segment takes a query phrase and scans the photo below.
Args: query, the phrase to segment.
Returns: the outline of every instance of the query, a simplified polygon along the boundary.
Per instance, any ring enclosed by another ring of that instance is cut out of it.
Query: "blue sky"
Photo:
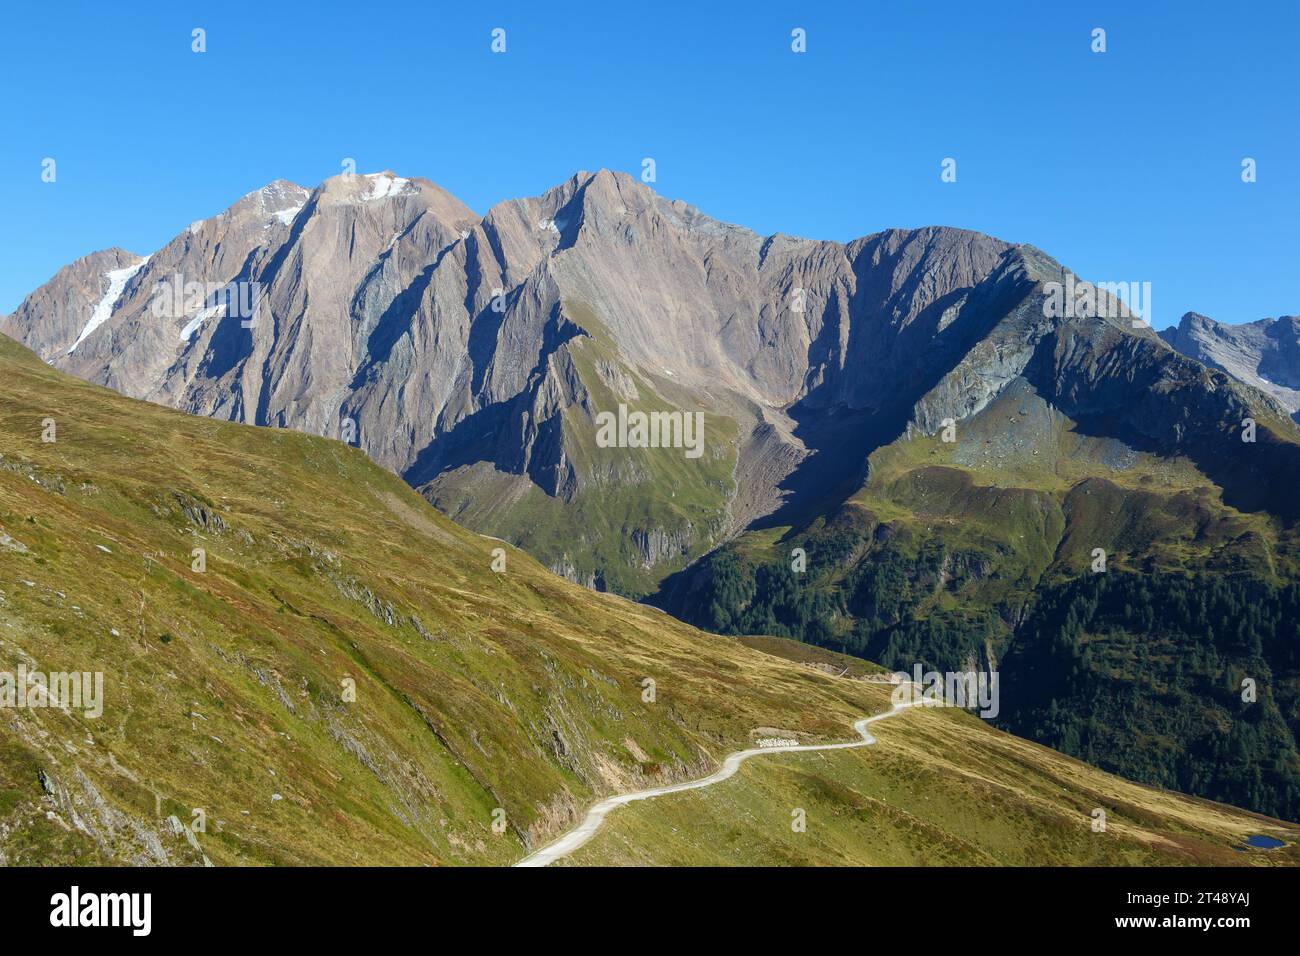
[[[1300,311],[1300,85],[1295,72],[1300,3],[1284,0],[1252,3],[878,0],[832,3],[649,3],[570,5],[463,3],[326,3],[288,4],[30,4],[6,10],[0,55],[8,79],[0,104],[0,311],[8,311],[66,262],[112,244],[148,254],[186,226],[277,177],[313,186],[353,157],[360,173],[384,169],[431,178],[481,213],[504,198],[537,194],[581,169],[614,168],[639,174],[643,157],[656,159],[658,191],[759,231],[844,240],[893,226],[956,225],[1039,246],[1087,279],[1152,283],[1155,325],[1166,326],[1190,309],[1233,323]],[[1241,182],[1242,158],[1256,159],[1258,182]],[[494,27],[506,29],[506,54],[489,50]],[[194,27],[206,29],[207,53],[190,51]],[[957,160],[957,182],[941,183],[940,163]],[[790,51],[795,27],[807,30],[807,53]],[[1106,29],[1107,52],[1089,49],[1095,27]],[[58,162],[55,183],[40,180],[45,157]]]

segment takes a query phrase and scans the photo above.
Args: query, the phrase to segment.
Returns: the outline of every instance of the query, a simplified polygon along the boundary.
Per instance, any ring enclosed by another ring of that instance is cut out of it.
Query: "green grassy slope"
[[[990,729],[981,719],[949,708],[918,708],[872,726],[878,745],[854,750],[776,755],[749,760],[735,777],[717,786],[627,805],[608,816],[605,829],[564,863],[572,865],[717,865],[722,864],[881,865],[1294,865],[1300,862],[1300,847],[1294,843],[1300,829],[1212,804],[1128,783],[1047,749]],[[1283,839],[1288,845],[1276,851],[1237,850],[1247,836],[1257,833]],[[1103,811],[1105,830],[1094,831],[1094,811]],[[803,830],[794,828],[796,811],[802,811]]]
[[[197,419],[131,400],[54,372],[7,339],[0,339],[0,575],[0,668],[104,672],[106,701],[99,719],[52,709],[0,710],[0,842],[8,862],[196,861],[199,853],[165,826],[169,815],[189,824],[197,807],[207,815],[200,851],[216,863],[503,863],[562,827],[594,796],[640,783],[696,774],[764,726],[792,728],[816,738],[837,738],[863,705],[855,686],[690,628],[652,610],[566,584],[511,547],[504,574],[492,571],[494,542],[459,528],[356,450],[321,438]],[[206,549],[206,572],[191,570],[195,548]],[[505,809],[506,833],[491,830],[495,808]],[[642,701],[644,679],[657,682],[654,703]],[[54,420],[54,443],[41,441],[45,419]]]

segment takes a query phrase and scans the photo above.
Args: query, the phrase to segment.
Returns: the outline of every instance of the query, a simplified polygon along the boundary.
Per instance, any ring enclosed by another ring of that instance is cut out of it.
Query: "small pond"
[[[1272,837],[1261,835],[1250,835],[1245,842],[1248,847],[1260,849],[1275,849],[1284,846],[1284,842]]]

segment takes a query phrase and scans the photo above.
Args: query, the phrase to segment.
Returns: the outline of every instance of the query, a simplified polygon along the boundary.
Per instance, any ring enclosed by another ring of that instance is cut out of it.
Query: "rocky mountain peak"
[[[1161,338],[1178,351],[1208,366],[1223,370],[1274,398],[1294,417],[1300,416],[1300,326],[1295,317],[1268,318],[1238,325],[1230,325],[1198,313],[1188,312],[1180,320],[1179,325],[1160,332]]]
[[[378,173],[360,174],[341,174],[324,180],[312,194],[315,205],[322,210],[337,207],[355,207],[358,214],[379,215],[396,210],[393,214],[410,218],[426,211],[445,224],[463,226],[478,220],[477,215],[450,193],[425,178],[400,176],[389,169]]]
[[[287,225],[305,204],[311,193],[309,189],[285,180],[277,180],[247,194],[216,218],[240,219],[246,217],[268,220],[273,219]]]

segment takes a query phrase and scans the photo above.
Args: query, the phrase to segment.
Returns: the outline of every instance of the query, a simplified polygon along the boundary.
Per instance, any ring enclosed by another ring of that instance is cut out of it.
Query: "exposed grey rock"
[[[20,554],[24,554],[28,552],[27,546],[10,535],[0,528],[0,548]]]
[[[553,573],[575,583],[580,584],[592,590],[604,591],[603,584],[598,575],[591,573],[584,574],[580,572],[566,553],[550,564],[548,569]]]
[[[224,533],[228,528],[227,522],[214,509],[190,495],[179,493],[173,493],[173,498],[186,520],[198,527],[213,533]]]
[[[329,567],[321,567],[320,569],[344,596],[362,605],[375,617],[389,627],[395,627],[399,622],[399,615],[392,603],[376,595],[370,587],[350,577],[342,576]]]
[[[423,640],[432,642],[436,639],[434,635],[430,633],[422,622],[417,616],[412,614],[410,617],[410,622],[412,626],[417,633]]]
[[[642,566],[648,569],[670,558],[686,556],[689,552],[694,536],[689,529],[684,533],[671,532],[656,528],[635,529],[631,536],[633,544],[639,554]]]
[[[1160,336],[1178,351],[1207,365],[1227,372],[1242,381],[1272,396],[1294,416],[1300,415],[1300,318],[1289,316],[1236,325],[1222,323],[1190,311],[1182,317],[1178,326],[1161,331]]]

